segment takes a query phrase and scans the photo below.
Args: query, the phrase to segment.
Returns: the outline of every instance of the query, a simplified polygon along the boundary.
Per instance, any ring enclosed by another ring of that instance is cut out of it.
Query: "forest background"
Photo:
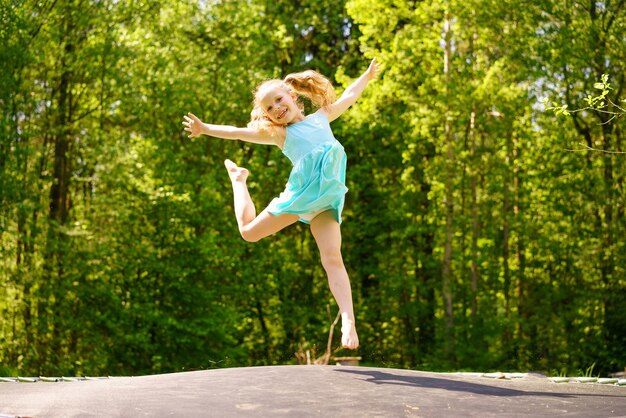
[[[626,5],[623,0],[445,1],[353,0],[0,0],[0,375],[126,375],[238,366],[297,363],[296,353],[324,351],[331,319],[336,311],[311,233],[300,223],[256,244],[245,243],[238,235],[229,181],[222,163],[227,157],[250,169],[250,190],[259,210],[283,189],[291,166],[278,148],[205,137],[187,139],[182,129],[182,115],[190,111],[209,122],[242,126],[248,122],[253,89],[261,80],[312,67],[333,79],[339,93],[377,57],[384,69],[355,106],[332,125],[348,156],[348,193],[342,228],[344,257],[352,282],[364,364],[426,370],[531,371],[565,374],[594,368],[599,373],[623,370],[626,365],[626,254],[624,122],[624,108],[626,64]],[[544,97],[571,110],[588,107],[585,97],[596,94],[601,75],[606,74],[604,107],[557,115],[542,103]]]

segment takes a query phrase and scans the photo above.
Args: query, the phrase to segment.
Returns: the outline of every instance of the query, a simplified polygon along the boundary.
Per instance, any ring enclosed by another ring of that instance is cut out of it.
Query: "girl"
[[[184,117],[183,125],[191,138],[202,134],[215,137],[278,146],[293,165],[285,191],[258,215],[247,188],[246,181],[249,171],[229,160],[224,161],[231,181],[234,195],[234,209],[240,232],[244,240],[254,242],[273,234],[299,220],[310,225],[311,231],[318,246],[323,266],[327,274],[331,291],[339,306],[342,320],[342,344],[344,348],[356,349],[359,344],[355,323],[350,283],[340,252],[341,240],[340,226],[345,192],[345,176],[346,156],[343,148],[333,135],[329,124],[347,110],[360,96],[370,80],[375,79],[379,72],[379,66],[374,58],[364,73],[336,100],[333,88],[329,80],[315,71],[306,71],[289,75],[283,80],[272,80],[262,83],[255,91],[251,121],[246,128],[206,124],[191,113]],[[318,108],[316,112],[305,117],[299,95],[307,97]]]

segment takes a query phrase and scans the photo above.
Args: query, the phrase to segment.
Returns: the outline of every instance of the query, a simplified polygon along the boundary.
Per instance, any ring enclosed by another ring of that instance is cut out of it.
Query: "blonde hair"
[[[247,127],[263,130],[267,130],[273,134],[275,129],[278,125],[274,124],[266,115],[261,105],[261,101],[267,92],[272,89],[277,88],[281,89],[290,94],[294,94],[308,98],[315,107],[322,108],[336,102],[336,95],[334,89],[330,80],[318,72],[312,70],[308,70],[303,72],[289,74],[283,80],[275,79],[266,81],[259,85],[254,92],[253,108],[251,112],[251,119]],[[298,106],[302,111],[305,107],[300,100],[295,100]]]

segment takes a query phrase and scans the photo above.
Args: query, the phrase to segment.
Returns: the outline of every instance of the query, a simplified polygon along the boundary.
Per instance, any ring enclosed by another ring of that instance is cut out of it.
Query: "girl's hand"
[[[203,122],[197,117],[193,113],[189,113],[183,117],[185,120],[181,123],[185,126],[184,130],[191,133],[187,136],[190,138],[200,135],[204,133],[204,129],[205,127]]]
[[[380,64],[376,62],[376,58],[374,58],[371,62],[365,74],[366,74],[369,80],[371,80],[376,79],[378,75],[380,72]]]

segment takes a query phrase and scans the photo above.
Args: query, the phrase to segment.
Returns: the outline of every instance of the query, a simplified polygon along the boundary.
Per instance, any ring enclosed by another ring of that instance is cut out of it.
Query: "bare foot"
[[[232,182],[245,182],[250,172],[245,168],[237,166],[232,160],[226,159],[224,163],[228,171],[229,176]]]
[[[342,333],[342,337],[341,339],[343,348],[354,349],[358,348],[359,344],[359,341],[355,326],[354,321],[348,319],[342,318],[342,327],[341,329]]]

